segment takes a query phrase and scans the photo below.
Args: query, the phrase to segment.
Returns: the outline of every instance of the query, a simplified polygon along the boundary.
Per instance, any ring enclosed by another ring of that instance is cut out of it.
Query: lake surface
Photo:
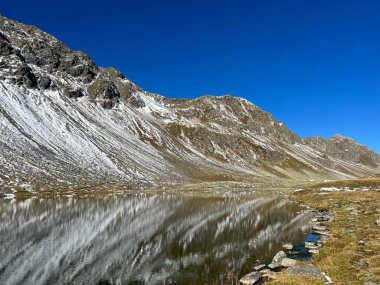
[[[298,243],[304,240],[310,230],[311,213],[303,210],[300,206],[274,194],[266,195],[244,192],[223,192],[225,193],[175,194],[162,193],[151,194],[143,193],[75,198],[69,197],[35,198],[22,201],[0,199],[0,284],[194,284],[230,284],[234,275],[241,276],[251,271],[259,261],[268,263],[285,242]]]

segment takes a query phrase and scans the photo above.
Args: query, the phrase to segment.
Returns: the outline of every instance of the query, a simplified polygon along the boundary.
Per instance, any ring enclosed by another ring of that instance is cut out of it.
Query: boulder
[[[281,267],[281,262],[286,256],[285,252],[283,251],[281,251],[277,253],[272,260],[272,261],[268,266],[269,268],[274,269]]]
[[[251,272],[243,277],[239,280],[240,284],[245,285],[251,285],[255,284],[261,279],[262,275],[261,273],[257,272]]]
[[[289,243],[285,244],[283,246],[284,249],[289,250],[293,249],[293,245]]]
[[[284,273],[285,275],[292,276],[299,276],[311,278],[316,279],[321,279],[324,277],[323,276],[320,270],[314,266],[309,264],[308,265],[304,265],[291,267],[285,270]]]
[[[263,276],[267,281],[276,280],[278,279],[279,274],[278,272],[274,272],[269,270],[269,271],[263,274]]]
[[[291,267],[295,266],[297,261],[293,259],[289,258],[283,258],[281,262],[281,267]]]
[[[17,68],[14,74],[17,78],[16,80],[18,84],[22,84],[26,86],[27,87],[32,88],[36,86],[37,84],[37,79],[32,70],[28,65],[24,64]]]
[[[38,86],[42,89],[46,89],[50,87],[51,83],[51,79],[47,76],[39,76],[38,79]]]

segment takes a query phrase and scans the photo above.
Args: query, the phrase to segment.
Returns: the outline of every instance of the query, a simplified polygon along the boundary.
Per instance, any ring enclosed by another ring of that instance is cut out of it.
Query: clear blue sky
[[[318,135],[328,137],[338,133],[351,137],[380,152],[380,1],[320,0],[316,1],[300,0],[223,1],[187,0],[90,1],[86,0],[46,1],[7,1],[1,3],[1,14],[28,24],[33,24],[54,35],[73,49],[85,51],[99,66],[113,66],[119,69],[130,79],[145,89],[169,97],[195,97],[205,94],[223,95],[228,94],[244,97],[272,114],[302,137]]]

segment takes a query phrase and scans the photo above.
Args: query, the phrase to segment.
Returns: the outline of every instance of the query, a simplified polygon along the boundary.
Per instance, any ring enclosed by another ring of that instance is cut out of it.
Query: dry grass
[[[314,256],[312,263],[332,278],[334,284],[365,284],[365,282],[374,282],[371,284],[380,284],[380,226],[375,225],[376,220],[380,218],[380,191],[359,191],[349,192],[345,191],[333,192],[320,191],[321,187],[353,188],[368,187],[374,189],[380,189],[380,180],[378,176],[373,178],[340,181],[326,182],[310,186],[306,190],[290,194],[291,199],[321,210],[332,212],[335,221],[323,224],[330,227],[333,236],[329,241],[321,250],[319,255]],[[312,280],[290,278],[282,274],[279,280],[269,284],[322,284],[320,281]],[[358,241],[364,241],[365,245],[360,245]]]

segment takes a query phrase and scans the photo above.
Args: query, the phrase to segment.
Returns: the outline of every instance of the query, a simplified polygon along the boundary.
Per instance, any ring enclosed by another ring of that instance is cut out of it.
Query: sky
[[[230,94],[245,98],[270,113],[300,136],[322,136],[326,138],[339,134],[350,137],[380,153],[380,1],[322,0],[314,1],[302,0],[187,0],[85,1],[18,1],[4,0],[0,6],[0,11],[3,15],[27,24],[32,24],[53,35],[68,45],[71,49],[84,51],[100,66],[117,68],[127,77],[146,90],[170,97],[194,98],[205,94],[218,95]]]

